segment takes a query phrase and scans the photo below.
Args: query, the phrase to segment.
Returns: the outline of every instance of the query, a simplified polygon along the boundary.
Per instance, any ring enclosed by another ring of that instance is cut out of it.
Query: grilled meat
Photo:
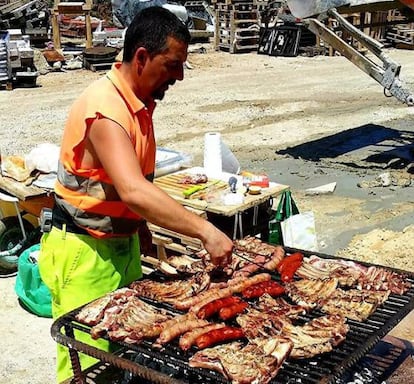
[[[194,296],[183,299],[175,303],[175,307],[180,310],[187,310],[194,307],[195,305],[199,305],[197,312],[207,303],[219,298],[220,297],[213,297],[222,289],[226,289],[226,287],[216,287],[204,291],[199,293]],[[192,311],[196,314],[195,310]],[[207,299],[211,297],[208,301]],[[204,300],[206,301],[204,305]],[[231,295],[229,292],[229,296]],[[198,304],[201,303],[201,305]]]
[[[191,257],[187,255],[181,255],[179,256],[172,256],[168,258],[168,263],[174,267],[175,267],[177,271],[186,273],[193,274],[200,272],[205,272],[209,273],[215,268],[214,264],[210,263],[205,259],[200,259]]]
[[[276,270],[277,266],[283,258],[285,254],[284,249],[280,246],[276,246],[262,242],[259,238],[248,236],[241,240],[235,240],[234,243],[236,252],[233,254],[232,263],[228,268],[228,274],[234,276],[249,276],[258,270],[260,265],[265,269],[271,271]],[[250,264],[248,260],[252,260]]]
[[[261,296],[265,294],[272,296],[281,296],[285,292],[285,288],[281,285],[275,281],[271,280],[269,281],[262,282],[249,287],[242,291],[242,296],[245,298],[256,298]]]
[[[245,289],[253,285],[263,281],[269,281],[271,278],[270,274],[262,273],[249,278],[236,278],[228,281],[226,287],[222,288],[218,287],[204,291],[193,297],[176,302],[175,304],[178,309],[185,310],[189,309],[192,312],[197,314],[201,309],[202,307],[215,300],[229,297],[236,293],[241,293]]]
[[[244,338],[244,333],[242,329],[238,327],[227,326],[220,328],[211,330],[199,336],[195,341],[195,343],[199,349],[203,349],[211,346],[216,344],[220,344],[227,341],[232,341]]]
[[[195,314],[198,314],[201,310],[204,307],[210,303],[216,300],[223,299],[227,298],[233,295],[233,294],[232,290],[228,287],[223,288],[213,289],[204,292],[202,293],[200,301],[199,301],[190,307],[189,311]]]
[[[228,281],[228,285],[230,289],[231,289],[233,293],[240,293],[244,290],[254,285],[262,282],[269,281],[271,280],[271,276],[267,273],[261,273],[249,278],[236,278]]]
[[[76,315],[76,319],[80,322],[87,325],[93,326],[99,323],[103,319],[106,309],[113,306],[120,305],[128,300],[128,297],[134,296],[135,292],[127,288],[121,288],[102,297],[91,302],[83,307],[81,311]]]
[[[274,262],[277,259],[277,263],[281,261],[285,254],[283,247],[276,245],[272,245],[264,242],[258,238],[253,236],[246,236],[244,239],[236,240],[234,242],[236,250],[241,251],[246,251],[252,253],[269,257],[269,262],[272,258]],[[273,268],[275,269],[277,265]]]
[[[366,289],[376,291],[390,291],[396,294],[403,294],[410,289],[411,283],[406,280],[404,275],[382,268],[374,266],[366,267],[354,261],[335,259],[324,259],[313,255],[304,260],[303,264],[296,273],[297,276],[306,279],[322,279],[337,278],[339,285],[352,287],[356,286],[360,289]]]
[[[148,279],[133,282],[129,287],[134,290],[138,296],[149,298],[160,302],[164,302],[172,304],[176,304],[201,292],[208,288],[210,281],[210,276],[206,273],[198,273],[187,280],[176,280],[163,282],[159,282]]]
[[[210,323],[207,325],[195,328],[185,333],[180,337],[179,344],[180,348],[185,351],[189,349],[194,345],[197,338],[206,333],[212,330],[214,330],[222,328],[226,326],[224,323],[214,323],[212,324]]]
[[[273,314],[278,317],[284,316],[290,319],[296,319],[300,315],[304,315],[306,312],[306,308],[303,306],[290,304],[282,298],[274,298],[267,294],[265,294],[260,297],[258,302],[254,307],[263,313],[269,313]]]
[[[106,332],[107,332],[110,339],[115,341],[120,340],[131,343],[138,343],[144,338],[149,338],[156,337],[162,331],[162,324],[172,317],[166,311],[154,307],[144,302],[137,297],[131,296],[128,300],[121,305],[117,305],[106,309],[104,319],[91,329],[91,336],[96,339]]]
[[[261,337],[266,338],[274,336],[279,335],[283,327],[286,322],[290,323],[288,318],[274,314],[275,313],[262,312],[254,308],[249,308],[247,313],[237,316],[236,320],[242,329],[246,337],[251,340]]]
[[[203,319],[208,318],[212,316],[218,312],[223,308],[242,302],[241,298],[236,296],[232,296],[221,299],[218,299],[210,302],[202,307],[197,313],[197,317]]]
[[[218,315],[221,320],[228,320],[236,316],[244,311],[249,305],[247,302],[241,301],[241,302],[225,307],[221,308],[219,311]]]
[[[407,292],[411,287],[411,283],[406,280],[405,276],[392,271],[386,270],[386,269],[373,266],[367,268],[361,277],[358,282],[358,289],[365,289],[377,291],[379,290],[386,291],[390,291],[396,294],[403,294]]]
[[[319,354],[332,351],[333,347],[338,345],[345,339],[346,335],[349,330],[349,326],[345,323],[346,319],[339,315],[331,315],[314,319],[302,326],[295,326],[287,322],[286,321],[281,331],[281,335],[286,338],[291,340],[293,344],[293,348],[289,357],[296,358],[309,358]]]
[[[357,267],[354,262],[346,262],[343,260],[325,259],[312,255],[311,257],[305,258],[303,264],[296,272],[296,276],[306,279],[321,279],[338,278],[338,284],[342,286],[354,286],[363,273],[363,268]]]
[[[275,377],[280,368],[292,349],[292,343],[288,340],[279,336],[275,336],[267,340],[260,339],[254,342],[250,342],[245,346],[238,342],[228,344],[206,349],[198,352],[191,357],[189,362],[190,366],[210,369],[215,370],[221,373],[234,384],[248,384],[250,383],[263,384],[269,383],[271,379]]]
[[[324,280],[313,280],[305,279],[286,284],[285,288],[287,293],[292,300],[298,304],[306,308],[312,309],[318,306],[320,301],[330,297],[336,289],[339,281],[335,278]]]
[[[326,313],[333,314],[338,314],[357,321],[364,321],[374,312],[379,305],[386,301],[390,293],[389,291],[380,291],[376,292],[374,291],[353,289],[345,291],[341,289],[337,289],[329,298],[325,299],[320,302],[321,310]]]
[[[106,333],[111,340],[138,343],[147,338],[156,339],[154,346],[160,347],[180,336],[179,346],[185,352],[194,345],[203,350],[196,353],[190,360],[190,366],[217,370],[234,383],[268,383],[277,373],[282,363],[289,355],[294,359],[308,358],[330,351],[344,340],[349,330],[346,318],[364,322],[379,305],[385,302],[391,293],[403,293],[411,286],[401,275],[378,267],[366,267],[354,262],[320,258],[316,256],[309,256],[295,274],[303,279],[278,286],[267,273],[246,277],[261,268],[253,263],[279,270],[276,264],[281,254],[279,249],[258,247],[264,244],[254,239],[246,239],[234,241],[238,248],[235,256],[243,254],[232,266],[236,271],[228,282],[210,283],[209,273],[204,273],[207,267],[208,254],[202,261],[186,256],[173,258],[176,268],[194,274],[190,279],[160,282],[153,281],[148,279],[132,283],[129,288],[120,289],[85,306],[77,316],[77,320],[92,327],[91,336],[96,339]],[[254,304],[248,304],[233,294],[242,294],[247,298],[257,297],[256,290],[269,287],[282,288],[296,304],[291,304],[280,297],[274,298],[265,292]],[[170,313],[156,308],[140,300],[138,296],[172,304],[177,308],[188,310],[187,314],[174,316]],[[241,312],[235,320],[240,327],[233,327],[223,323],[213,324],[206,319],[218,313],[221,319],[226,319]],[[307,310],[320,309],[327,314],[299,326],[299,321]],[[232,342],[208,349],[213,344],[226,342],[242,338],[244,342]],[[347,286],[343,290],[337,286]]]
[[[177,316],[174,319],[164,323],[162,330],[157,340],[155,341],[154,346],[159,346],[165,344],[179,336],[191,330],[192,329],[206,326],[210,324],[207,320],[199,319],[191,314],[186,314],[181,316]]]
[[[277,335],[281,336],[292,341],[293,347],[291,354],[292,358],[308,358],[322,353],[331,351],[334,347],[344,340],[349,328],[345,323],[346,318],[339,315],[331,315],[317,318],[301,326],[294,326],[288,318],[274,312],[264,312],[250,308],[247,313],[237,317],[237,322],[242,328],[244,333],[249,340],[267,339]]]

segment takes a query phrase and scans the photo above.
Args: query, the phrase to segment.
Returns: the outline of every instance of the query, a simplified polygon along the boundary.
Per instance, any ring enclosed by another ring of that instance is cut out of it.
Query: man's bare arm
[[[120,197],[132,210],[151,222],[162,227],[193,237],[199,238],[203,243],[206,249],[210,254],[214,263],[224,265],[231,256],[232,242],[228,237],[209,222],[190,212],[178,203],[162,190],[147,180],[143,175],[133,147],[127,134],[119,125],[108,119],[95,120],[90,129],[88,137],[99,161],[111,178]]]

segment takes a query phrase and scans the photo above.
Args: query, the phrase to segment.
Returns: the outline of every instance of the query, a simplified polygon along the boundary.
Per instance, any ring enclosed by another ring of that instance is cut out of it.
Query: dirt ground
[[[289,185],[301,211],[311,210],[315,214],[319,248],[321,252],[376,263],[414,272],[414,210],[413,177],[414,107],[409,108],[393,98],[387,98],[378,84],[342,57],[315,57],[277,58],[253,53],[236,55],[213,51],[209,45],[194,45],[188,59],[193,69],[185,70],[185,79],[170,89],[165,99],[157,107],[154,118],[157,141],[160,146],[190,154],[194,165],[202,165],[204,133],[218,131],[240,161],[243,170],[266,172],[273,181]],[[51,72],[38,78],[38,87],[30,89],[17,88],[10,92],[0,91],[0,146],[2,155],[25,154],[38,144],[46,142],[59,144],[67,112],[73,100],[89,83],[104,74],[83,70],[63,72]],[[51,320],[39,318],[28,313],[19,306],[13,290],[15,277],[0,278],[0,288],[2,292],[0,325],[3,330],[0,383],[35,384],[54,383],[55,343],[49,335]],[[414,51],[389,49],[386,53],[402,65],[402,76],[414,93]],[[392,334],[414,341],[412,314]],[[305,189],[336,182],[335,192],[324,195],[308,195]],[[391,182],[385,184],[379,175],[387,173]]]

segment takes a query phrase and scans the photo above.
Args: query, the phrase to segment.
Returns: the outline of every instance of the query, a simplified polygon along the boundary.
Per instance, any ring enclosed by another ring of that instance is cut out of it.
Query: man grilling
[[[138,13],[128,28],[125,36],[123,61],[114,65],[109,73],[89,86],[74,103],[70,111],[63,134],[55,194],[52,230],[42,236],[39,268],[43,281],[51,289],[53,318],[56,318],[105,294],[142,277],[140,261],[140,243],[151,238],[145,220],[174,231],[200,239],[215,265],[226,265],[231,257],[232,241],[209,222],[188,211],[152,183],[154,173],[156,148],[152,120],[156,99],[161,100],[170,86],[183,79],[183,64],[186,60],[190,34],[182,22],[168,10],[160,7],[149,7]],[[57,361],[58,383],[73,375],[67,348],[59,345]],[[81,354],[82,370],[95,363],[94,359]],[[108,348],[101,339],[98,348]],[[77,335],[78,339],[85,340],[86,335]],[[86,343],[93,344],[89,338]]]

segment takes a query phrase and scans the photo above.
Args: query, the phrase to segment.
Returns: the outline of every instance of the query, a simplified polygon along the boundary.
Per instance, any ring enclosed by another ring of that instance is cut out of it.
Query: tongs
[[[261,272],[269,273],[272,277],[276,277],[277,276],[274,270],[269,269],[260,264],[255,262],[243,255],[234,250],[233,251],[232,253],[236,256],[252,264],[257,266]],[[257,255],[268,256],[266,255],[255,253]]]

